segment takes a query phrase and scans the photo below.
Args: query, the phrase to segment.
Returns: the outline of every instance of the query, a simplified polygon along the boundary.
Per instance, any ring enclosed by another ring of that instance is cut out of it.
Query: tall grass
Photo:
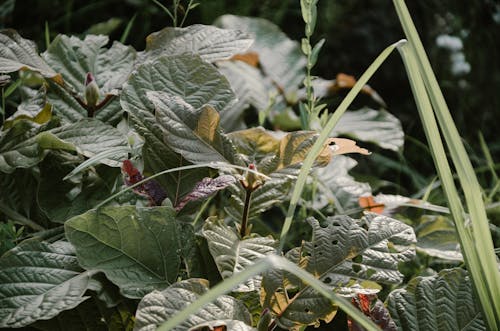
[[[409,43],[400,48],[401,54],[407,70],[419,113],[427,138],[438,174],[442,182],[445,193],[455,224],[461,245],[462,252],[484,315],[484,318],[490,330],[498,330],[500,326],[500,278],[484,202],[482,198],[482,192],[472,165],[446,103],[423,46],[404,1],[400,0],[393,0],[396,10]],[[465,200],[465,210],[453,178],[441,137],[442,134],[453,165],[456,170],[458,178]]]

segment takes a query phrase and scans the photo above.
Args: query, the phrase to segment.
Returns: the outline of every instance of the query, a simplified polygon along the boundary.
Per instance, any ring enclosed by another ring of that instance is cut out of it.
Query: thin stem
[[[249,214],[250,208],[251,196],[253,191],[251,188],[247,188],[246,191],[244,206],[240,230],[240,234],[241,238],[245,237],[247,234],[247,229]]]
[[[0,209],[6,216],[10,218],[14,221],[18,223],[29,227],[37,231],[42,231],[46,230],[46,229],[32,220],[25,217],[14,210],[13,210],[2,202],[0,202]]]

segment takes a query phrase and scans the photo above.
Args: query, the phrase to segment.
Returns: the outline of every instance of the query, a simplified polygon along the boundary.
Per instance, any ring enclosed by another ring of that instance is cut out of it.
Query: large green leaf
[[[225,15],[220,17],[216,20],[215,25],[228,29],[237,29],[248,33],[255,41],[249,51],[257,53],[259,63],[263,71],[270,79],[281,87],[286,93],[296,91],[301,84],[305,73],[306,60],[300,49],[299,43],[290,39],[274,24],[264,19],[260,18],[241,17],[232,15]]]
[[[123,45],[115,41],[109,49],[104,47],[110,42],[107,36],[88,35],[82,40],[74,36],[58,35],[53,41],[43,56],[52,68],[61,73],[64,80],[64,85],[51,84],[50,102],[54,104],[56,113],[67,122],[87,116],[87,112],[75,99],[74,94],[83,100],[83,93],[86,74],[90,72],[93,74],[101,92],[101,101],[107,95],[116,95],[132,71],[135,62],[136,52],[132,47]],[[121,117],[122,113],[118,98],[115,97],[102,108],[97,111],[96,118],[112,123],[118,122]]]
[[[222,278],[229,278],[234,274],[243,270],[250,265],[269,254],[276,253],[277,243],[272,237],[263,237],[257,236],[241,239],[238,233],[232,228],[215,219],[210,219],[206,221],[201,233],[207,240],[210,252],[214,259]],[[237,291],[254,291],[260,289],[260,276],[249,280],[238,287]]]
[[[402,149],[404,142],[404,133],[400,121],[393,115],[385,111],[379,111],[367,108],[355,111],[348,111],[342,116],[332,133],[333,136],[344,135],[349,135],[356,139],[369,142],[373,142],[383,148],[398,151]]]
[[[200,57],[192,55],[171,56],[165,56],[138,66],[137,70],[133,72],[124,87],[121,99],[122,106],[130,115],[131,122],[138,133],[145,138],[145,144],[143,148],[143,154],[145,161],[145,170],[154,173],[188,164],[181,156],[168,147],[164,141],[164,132],[156,118],[154,106],[147,97],[147,92],[155,91],[167,93],[171,96],[177,96],[181,98],[195,109],[199,109],[204,105],[208,104],[218,111],[226,107],[234,99],[234,95],[227,80],[211,65],[203,61]],[[166,179],[160,178],[167,190],[172,201],[176,202],[179,197],[189,192],[199,180],[207,176],[206,171],[200,170],[169,174]]]
[[[171,55],[194,54],[199,55],[204,61],[213,62],[230,58],[233,54],[244,52],[252,43],[252,39],[246,34],[240,31],[234,30],[221,29],[213,26],[196,24],[183,28],[176,28],[168,27],[149,35],[146,40],[146,48],[142,57],[142,61],[155,59],[163,55]]]
[[[467,272],[461,268],[442,270],[439,274],[428,277],[418,277],[411,280],[405,288],[395,290],[388,295],[388,307],[392,317],[400,330],[486,330],[486,326],[481,314],[478,301],[475,297],[470,279]]]
[[[51,133],[65,142],[74,146],[77,152],[89,158],[103,152],[116,149],[129,147],[126,136],[113,126],[104,123],[96,119],[87,118],[89,119],[83,119],[75,123],[67,125],[51,130]],[[99,161],[101,163],[115,167],[121,166],[121,161],[127,158],[126,150]]]
[[[350,279],[367,280],[386,283],[399,283],[403,280],[403,276],[398,270],[398,263],[409,261],[415,256],[415,248],[416,238],[412,228],[405,224],[389,217],[367,212],[361,220],[355,220],[347,216],[329,217],[322,225],[315,218],[308,218],[308,222],[313,228],[313,240],[305,243],[303,254],[307,255],[307,270],[323,280],[327,284],[339,287],[348,283]]]
[[[120,206],[118,207],[108,207],[91,211],[68,220],[65,224],[66,235],[75,248],[79,262],[85,269],[103,271],[110,280],[121,288],[122,295],[133,298],[140,298],[154,289],[163,289],[177,280],[181,258],[180,253],[186,243],[186,238],[192,231],[192,227],[175,220],[175,212],[171,207],[137,208],[130,206]]]
[[[69,243],[61,241],[51,244],[30,240],[19,245],[5,254],[0,259],[0,327],[20,327],[28,325],[37,320],[52,318],[64,310],[72,309],[89,297],[83,294],[89,289],[97,290],[100,285],[91,279],[92,273],[81,269],[75,256],[73,248]]]
[[[139,304],[136,315],[136,322],[134,330],[139,331],[153,330],[171,317],[182,310],[191,303],[195,301],[208,290],[208,281],[201,279],[188,279],[174,284],[162,291],[154,291],[143,298]],[[246,308],[241,302],[234,298],[226,295],[222,295],[199,311],[191,316],[184,322],[171,330],[177,331],[186,330],[214,321],[225,320],[223,324],[216,325],[227,325],[227,323],[237,323],[239,321],[247,325],[251,325],[251,318],[250,314]],[[247,328],[237,328],[234,330],[247,330]]]
[[[215,109],[210,106],[205,106],[201,109],[195,109],[179,97],[171,97],[164,92],[149,92],[147,95],[149,99],[154,105],[158,122],[161,126],[164,132],[164,139],[168,146],[187,160],[193,163],[220,162],[224,162],[232,164],[242,164],[241,160],[238,159],[236,151],[231,142],[221,131],[219,127],[219,114]]]
[[[313,228],[312,240],[304,243],[301,247],[294,248],[287,253],[287,258],[312,274],[338,293],[349,295],[355,293],[371,293],[372,289],[364,288],[363,281],[367,280],[388,283],[400,283],[404,277],[398,270],[398,263],[407,261],[415,255],[415,236],[411,227],[389,217],[368,213],[359,221],[346,216],[329,217],[321,224],[315,219],[311,217],[306,220]],[[318,325],[320,319],[330,321],[337,309],[316,291],[296,277],[281,270],[271,270],[263,275],[261,298],[264,306],[270,308],[278,317],[277,322],[287,329],[297,325]]]
[[[86,73],[91,71],[102,93],[105,94],[115,89],[119,89],[131,73],[135,61],[136,53],[132,47],[124,45],[115,41],[109,49],[105,48],[109,41],[109,37],[102,35],[88,35],[82,40],[74,36],[58,35],[52,42],[46,52],[42,54],[44,58],[51,67],[63,76],[66,85],[78,93],[83,91]]]
[[[23,38],[14,30],[9,29],[0,31],[0,73],[8,73],[18,71],[22,69],[27,69],[38,72],[45,77],[54,77],[58,75],[40,56],[38,53],[35,43],[29,40]]]

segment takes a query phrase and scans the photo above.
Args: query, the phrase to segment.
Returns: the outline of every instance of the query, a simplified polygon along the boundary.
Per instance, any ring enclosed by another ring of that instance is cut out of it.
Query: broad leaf
[[[99,103],[107,96],[116,95],[132,71],[136,56],[136,52],[132,47],[123,45],[115,41],[109,49],[105,48],[109,41],[107,36],[87,35],[84,40],[72,36],[58,35],[43,55],[52,68],[61,73],[64,79],[64,85],[51,84],[51,93],[49,97],[56,109],[56,113],[67,122],[82,118],[87,116],[87,111],[76,101],[75,96],[83,100],[83,94],[85,79],[87,72],[92,73],[101,92]],[[111,97],[111,101],[105,104],[103,108],[99,109],[95,115],[98,119],[115,124],[121,118],[122,110],[117,97]]]
[[[470,278],[465,270],[456,268],[443,270],[437,275],[428,277],[419,277],[412,279],[404,289],[398,289],[391,292],[388,298],[388,307],[392,317],[400,330],[486,330],[486,325],[481,313],[478,301],[475,296]]]
[[[404,133],[402,129],[401,122],[393,115],[385,111],[379,111],[367,108],[355,111],[347,111],[340,119],[332,133],[333,136],[344,135],[348,135],[356,139],[368,142],[373,142],[381,147],[395,151],[400,151],[404,143]]]
[[[417,245],[417,249],[431,256],[449,260],[459,261],[463,261],[463,257],[461,251],[453,221],[446,217],[442,216],[438,216],[424,215],[420,220],[419,224],[414,228],[418,239]]]
[[[161,324],[182,310],[191,303],[195,301],[208,290],[208,281],[201,279],[188,279],[174,284],[162,291],[154,291],[143,298],[139,304],[136,316],[135,331],[155,330]],[[184,322],[172,329],[176,331],[187,330],[205,323],[210,323],[213,321],[226,320],[226,323],[232,323],[228,321],[239,321],[251,326],[251,317],[245,306],[239,301],[227,295],[222,295],[199,311],[191,316]]]
[[[115,149],[128,147],[127,138],[117,129],[110,125],[95,119],[83,119],[77,122],[54,129],[50,132],[60,139],[74,146],[77,152],[89,158],[106,151]],[[121,161],[127,158],[127,154],[125,150],[122,152],[100,160],[101,163],[114,167],[120,167]]]
[[[357,161],[347,156],[339,155],[334,157],[330,163],[325,167],[315,170],[315,181],[319,193],[315,195],[316,199],[313,203],[313,208],[320,209],[330,204],[334,204],[337,210],[342,213],[346,210],[354,209],[359,207],[358,202],[358,197],[369,194],[371,194],[370,184],[358,182],[347,173],[357,165]]]
[[[59,80],[57,72],[52,69],[40,56],[38,53],[35,43],[29,40],[23,38],[14,30],[8,29],[0,31],[0,73],[8,73],[26,69],[38,72],[45,77],[51,78],[55,77]]]
[[[19,245],[2,256],[0,260],[0,327],[16,328],[28,325],[37,320],[52,318],[64,310],[71,309],[90,297],[83,295],[89,289],[98,289],[100,285],[91,279],[92,273],[81,269],[76,258],[72,247],[69,243],[61,241],[51,244],[30,240]]]
[[[218,111],[225,108],[235,98],[226,79],[211,65],[203,61],[200,57],[191,55],[182,55],[171,57],[165,56],[138,66],[137,70],[132,73],[129,80],[124,86],[124,90],[121,96],[121,103],[124,110],[128,112],[132,123],[137,132],[145,138],[145,144],[143,148],[143,155],[145,163],[145,170],[154,173],[188,164],[189,163],[167,146],[164,141],[164,133],[156,118],[154,106],[147,97],[147,92],[153,91],[164,92],[171,96],[177,96],[181,98],[195,109],[199,109],[204,105],[209,105]],[[179,197],[189,192],[197,182],[208,175],[205,170],[173,173],[159,179],[168,190],[169,196],[174,203],[178,201]]]
[[[201,233],[207,240],[210,252],[214,259],[222,278],[229,278],[234,274],[243,270],[265,256],[276,252],[277,242],[273,239],[269,237],[261,237],[257,236],[241,239],[234,229],[215,219],[210,219],[206,221]],[[238,287],[237,291],[242,292],[260,290],[260,277],[255,277]]]
[[[215,25],[229,29],[237,29],[248,33],[251,37],[255,39],[250,51],[258,54],[258,62],[265,74],[282,89],[287,93],[296,91],[301,84],[304,77],[304,72],[306,64],[306,60],[300,49],[299,43],[290,39],[274,24],[264,19],[260,18],[240,17],[232,15],[225,15],[220,17],[216,20]]]
[[[252,43],[252,39],[246,34],[240,31],[222,29],[212,26],[195,24],[184,28],[176,28],[168,27],[149,35],[146,40],[146,48],[143,56],[142,61],[155,59],[163,55],[171,55],[194,54],[199,55],[204,61],[211,62],[227,59],[237,53],[245,52]]]
[[[154,289],[163,289],[177,280],[181,258],[179,254],[186,242],[185,238],[192,233],[191,226],[175,221],[175,211],[168,207],[142,208],[136,208],[132,206],[122,206],[120,207],[108,207],[91,211],[71,219],[65,223],[66,236],[72,242],[75,247],[79,262],[85,269],[103,271],[112,282],[119,286],[123,295],[132,298],[140,298]]]
[[[388,217],[371,213],[367,213],[361,220],[355,220],[347,216],[330,217],[322,224],[313,218],[307,218],[313,229],[313,240],[304,244],[304,253],[307,258],[307,270],[323,280],[327,284],[338,287],[346,285],[350,279],[367,280],[385,283],[399,283],[403,280],[403,276],[398,270],[398,263],[411,260],[414,256],[416,239],[412,228],[404,223]]]
[[[31,96],[21,102],[18,107],[18,110],[3,123],[3,129],[10,128],[16,122],[22,120],[28,120],[32,121],[37,124],[43,124],[49,121],[52,117],[52,106],[46,102],[46,89],[43,85],[38,91]]]
[[[373,289],[364,289],[362,281],[367,280],[388,283],[400,283],[404,277],[398,270],[398,263],[407,261],[415,255],[415,236],[411,227],[391,218],[374,214],[367,214],[362,220],[355,220],[345,216],[329,217],[321,224],[312,217],[307,219],[313,230],[312,242],[303,242],[303,246],[290,250],[287,254],[287,258],[309,272],[339,293],[348,295],[360,293],[374,293]],[[329,301],[295,276],[280,270],[272,270],[265,273],[262,283],[261,302],[278,316],[277,323],[286,328],[303,325],[319,325],[320,318],[326,321],[333,319],[336,309]]]
[[[22,120],[14,123],[12,127],[6,131],[0,131],[0,171],[6,173],[11,173],[18,168],[29,168],[40,162],[46,155],[49,149],[54,149],[74,151],[75,147],[71,144],[60,139],[53,133],[49,131],[45,131],[52,123],[47,123],[46,125],[40,126],[33,121]]]
[[[52,42],[46,52],[43,53],[43,57],[51,67],[63,76],[66,85],[78,93],[84,90],[83,89],[87,71],[92,73],[102,93],[105,94],[110,92],[114,89],[119,89],[127,79],[133,68],[136,55],[135,51],[132,47],[124,45],[115,41],[109,49],[105,48],[109,41],[109,37],[102,35],[88,35],[82,40],[74,36],[58,35]]]
[[[219,115],[217,111],[209,105],[205,106],[201,109],[195,109],[178,97],[169,97],[167,93],[149,92],[148,97],[155,107],[157,120],[164,132],[165,141],[170,148],[181,155],[187,160],[193,163],[222,162],[242,165],[231,142],[221,131],[219,127]]]

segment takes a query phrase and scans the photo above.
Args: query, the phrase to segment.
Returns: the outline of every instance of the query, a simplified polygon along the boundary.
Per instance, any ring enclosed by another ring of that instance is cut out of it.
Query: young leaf
[[[211,62],[227,59],[235,54],[243,52],[249,48],[253,41],[248,35],[240,31],[233,30],[222,29],[212,26],[196,24],[183,28],[176,28],[168,27],[149,35],[146,40],[146,48],[143,54],[142,61],[153,60],[163,55],[171,55],[194,54],[199,55],[204,61]]]
[[[134,330],[139,331],[153,330],[167,320],[184,309],[186,306],[195,301],[208,290],[208,282],[203,279],[188,279],[174,284],[162,291],[154,291],[145,296],[139,304],[136,315],[136,321]],[[201,310],[191,316],[181,324],[177,326],[172,330],[176,331],[196,329],[205,323],[212,323],[212,321],[225,320],[225,323],[231,323],[239,321],[247,325],[251,325],[251,317],[244,304],[230,296],[225,295],[221,295],[214,301],[207,305]],[[220,325],[220,321],[215,324]]]
[[[29,40],[23,38],[14,30],[9,29],[0,31],[0,73],[8,73],[26,69],[38,72],[44,77],[53,78],[60,80],[60,76],[39,56],[35,43]]]
[[[396,325],[390,316],[388,309],[384,305],[382,301],[378,299],[376,295],[370,295],[360,293],[352,298],[352,303],[380,327],[381,330],[388,331],[397,331]],[[366,330],[348,316],[348,321],[349,331],[361,331]]]
[[[240,272],[253,263],[269,254],[276,253],[277,243],[274,239],[267,237],[261,237],[257,236],[241,239],[237,232],[232,228],[215,219],[208,219],[202,230],[202,234],[207,240],[211,255],[212,255],[223,279],[230,277],[235,273]],[[245,284],[241,284],[236,291],[241,291],[243,292],[260,290],[260,277],[249,279]]]
[[[193,163],[218,162],[223,162],[232,164],[243,165],[238,156],[231,142],[221,131],[219,127],[219,115],[217,111],[209,105],[204,106],[200,109],[195,109],[179,97],[170,97],[168,94],[159,92],[147,92],[148,99],[154,104],[158,122],[164,130],[164,138],[168,146],[181,155],[187,160]]]
[[[191,226],[175,221],[175,211],[168,207],[142,208],[136,208],[132,206],[120,206],[118,207],[106,207],[97,210],[93,210],[69,220],[65,223],[66,236],[75,247],[79,262],[85,269],[103,271],[112,282],[119,286],[123,295],[132,298],[140,298],[154,289],[163,289],[177,280],[181,258],[179,254],[186,243],[185,237],[192,232]]]
[[[30,240],[19,245],[2,256],[0,260],[0,327],[15,328],[26,326],[38,320],[52,318],[64,310],[72,309],[88,298],[84,293],[89,289],[97,290],[100,286],[91,279],[92,273],[81,269],[76,258],[72,247],[69,243],[61,241],[51,244]]]
[[[194,201],[207,198],[214,194],[218,191],[223,189],[230,185],[236,181],[235,177],[230,175],[221,175],[221,176],[214,178],[207,177],[203,178],[200,182],[196,184],[192,191],[183,197],[175,207],[176,210],[179,211],[183,209],[185,205],[191,201]]]
[[[443,270],[437,275],[426,277],[417,277],[410,281],[405,289],[397,289],[390,293],[388,299],[388,308],[399,330],[486,330],[486,325],[481,313],[479,305],[474,293],[468,273],[462,269],[456,268]]]

